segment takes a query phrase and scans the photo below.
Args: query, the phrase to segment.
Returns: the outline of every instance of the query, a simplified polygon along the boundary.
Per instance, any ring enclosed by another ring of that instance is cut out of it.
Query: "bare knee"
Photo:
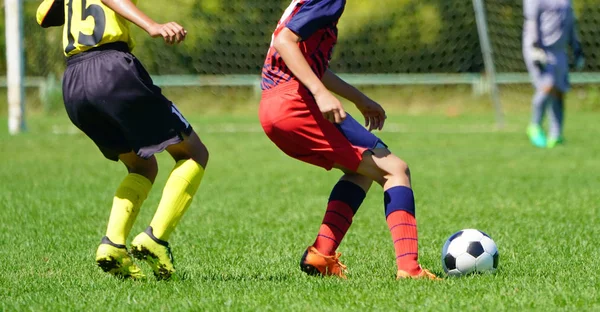
[[[156,159],[153,155],[150,159],[144,159],[140,158],[132,161],[130,158],[128,162],[122,160],[127,168],[128,172],[141,175],[145,177],[153,183],[155,180],[158,173],[158,167]]]
[[[383,183],[382,185],[389,183],[407,186],[410,186],[410,180],[411,178],[410,173],[410,169],[407,163],[403,160],[399,158],[395,158],[388,167],[385,174]]]
[[[393,154],[387,149],[376,149],[368,153],[365,154],[362,161],[357,170],[357,172],[372,179],[374,181],[384,187],[401,186],[410,186],[410,170],[408,164],[403,160]]]
[[[167,150],[176,162],[182,160],[192,159],[205,169],[209,159],[209,152],[207,148],[199,138],[195,132],[192,132],[189,136],[185,137],[184,141],[174,145],[167,147]]]
[[[408,164],[405,163],[406,167],[404,172],[405,172],[406,177],[410,180],[411,178],[411,174],[410,169],[408,165]]]
[[[209,152],[204,144],[200,143],[200,145],[192,149],[186,151],[182,151],[170,153],[173,158],[176,162],[183,160],[191,159],[197,163],[204,168],[207,166],[209,158]]]
[[[191,158],[199,164],[204,168],[207,166],[210,154],[206,146],[202,143],[201,144],[201,148],[199,152],[191,157]]]
[[[399,185],[406,186],[410,186],[410,169],[407,163],[403,160],[399,158],[391,158],[384,164],[380,165],[379,176],[374,180],[383,187],[388,186],[395,186]]]

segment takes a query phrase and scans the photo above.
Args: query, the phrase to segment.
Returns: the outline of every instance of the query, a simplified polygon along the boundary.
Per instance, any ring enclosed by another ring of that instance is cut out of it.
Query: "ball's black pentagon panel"
[[[488,234],[482,231],[480,231],[483,235],[489,238],[491,238]]]
[[[480,255],[484,253],[484,249],[480,242],[478,241],[476,242],[471,242],[468,247],[467,250],[467,252],[475,258],[479,257]]]
[[[497,269],[499,261],[499,254],[497,251],[493,256],[493,268],[496,269]]]
[[[452,270],[456,269],[456,258],[450,254],[448,254],[444,257],[444,261],[445,265],[448,270]]]

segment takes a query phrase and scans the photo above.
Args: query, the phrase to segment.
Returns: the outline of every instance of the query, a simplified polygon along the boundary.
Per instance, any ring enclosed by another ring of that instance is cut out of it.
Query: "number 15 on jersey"
[[[91,0],[67,0],[66,29],[67,44],[65,48],[65,53],[68,54],[75,49],[75,45],[77,44],[89,47],[94,47],[102,41],[106,26],[106,15],[102,6],[98,4],[94,4],[94,2],[102,2]]]

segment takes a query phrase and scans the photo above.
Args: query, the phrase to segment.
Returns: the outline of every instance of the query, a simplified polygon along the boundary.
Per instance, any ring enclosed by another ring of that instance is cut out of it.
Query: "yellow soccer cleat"
[[[418,279],[437,280],[442,280],[433,273],[428,270],[424,269],[422,269],[420,273],[415,275],[411,275],[407,272],[402,270],[398,270],[396,279],[398,280],[403,279]]]
[[[132,242],[132,255],[137,259],[146,261],[151,267],[156,278],[160,280],[168,280],[174,275],[175,271],[172,254],[168,242],[160,240],[153,235],[152,227],[148,227],[145,231],[136,236]]]
[[[96,257],[96,261],[98,265],[103,271],[114,275],[118,277],[138,279],[144,277],[144,275],[139,268],[133,261],[124,245],[119,245],[112,242],[106,235],[102,240],[100,245],[97,250]]]

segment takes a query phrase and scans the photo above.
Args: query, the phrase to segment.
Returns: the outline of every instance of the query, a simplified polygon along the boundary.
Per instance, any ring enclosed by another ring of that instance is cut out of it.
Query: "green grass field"
[[[181,281],[158,282],[151,276],[142,281],[118,280],[102,272],[94,263],[95,250],[104,232],[114,190],[126,173],[122,165],[105,161],[92,142],[72,128],[65,116],[29,118],[29,133],[12,137],[0,130],[0,311],[24,310],[115,311],[185,310],[206,311],[389,311],[402,310],[431,311],[485,310],[489,311],[564,310],[600,310],[600,208],[599,113],[569,113],[566,146],[551,150],[540,150],[530,147],[523,133],[527,115],[509,116],[505,130],[495,130],[490,113],[451,118],[434,115],[392,115],[381,137],[411,166],[417,203],[422,265],[442,274],[440,251],[447,236],[465,227],[484,230],[495,239],[501,254],[498,274],[437,281],[395,281],[394,249],[384,220],[381,189],[374,185],[340,248],[349,271],[349,280],[304,276],[297,263],[306,246],[312,243],[321,221],[328,194],[340,174],[314,168],[286,157],[266,138],[253,114],[187,116],[210,149],[211,158],[202,187],[171,241]],[[157,205],[164,181],[173,164],[166,155],[159,155],[160,175],[135,224],[132,237],[147,226]]]

